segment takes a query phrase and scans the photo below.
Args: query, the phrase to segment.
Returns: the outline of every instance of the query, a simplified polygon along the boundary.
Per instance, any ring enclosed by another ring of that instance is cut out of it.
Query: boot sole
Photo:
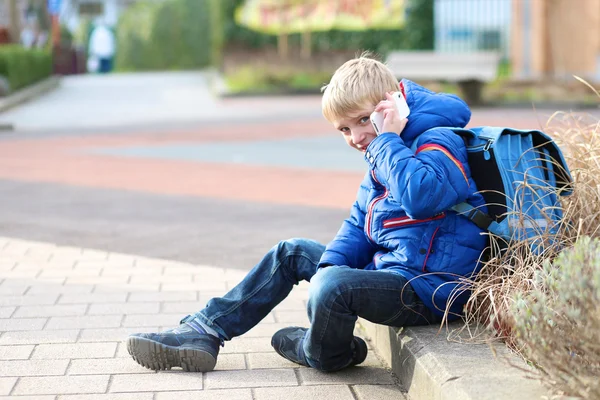
[[[139,364],[151,370],[169,370],[173,367],[180,367],[189,372],[205,372],[212,371],[216,364],[216,358],[207,351],[169,346],[164,344],[147,339],[136,337],[129,337],[127,340],[127,350],[134,360]]]

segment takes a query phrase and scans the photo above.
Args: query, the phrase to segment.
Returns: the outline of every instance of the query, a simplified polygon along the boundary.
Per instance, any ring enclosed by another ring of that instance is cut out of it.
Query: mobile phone
[[[408,117],[410,113],[410,110],[404,97],[401,91],[393,92],[392,96],[394,99],[396,108],[398,112],[401,120]],[[370,117],[371,122],[374,128],[377,135],[382,134],[383,122],[384,118],[383,113],[377,112],[373,112]]]

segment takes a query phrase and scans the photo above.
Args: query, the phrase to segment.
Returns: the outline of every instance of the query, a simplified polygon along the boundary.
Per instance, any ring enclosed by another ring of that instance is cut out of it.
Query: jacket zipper
[[[391,219],[383,221],[383,227],[386,228],[398,227],[400,226],[418,224],[438,220],[443,218],[446,216],[444,212],[436,215],[430,218],[424,219],[413,219],[407,216]]]
[[[434,239],[439,229],[439,227],[437,227],[433,234],[431,238],[427,252],[427,254],[422,267],[422,272],[426,272],[426,265],[429,255],[430,255]]]
[[[366,219],[365,223],[367,232],[366,232],[369,239],[374,243],[375,243],[371,235],[371,227],[372,213],[375,205],[380,201],[385,198],[388,194],[388,190],[384,186],[385,192],[372,200],[368,207]],[[381,185],[375,176],[374,172],[375,171],[371,170],[371,175],[376,182]]]

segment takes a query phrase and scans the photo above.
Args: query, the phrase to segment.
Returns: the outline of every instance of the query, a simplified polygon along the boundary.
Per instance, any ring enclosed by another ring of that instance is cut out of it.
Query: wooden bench
[[[436,81],[449,82],[458,84],[467,103],[473,105],[480,104],[483,85],[494,80],[497,76],[500,56],[497,52],[451,53],[444,53],[432,51],[394,51],[389,53],[386,63],[398,79],[405,78],[417,81]]]

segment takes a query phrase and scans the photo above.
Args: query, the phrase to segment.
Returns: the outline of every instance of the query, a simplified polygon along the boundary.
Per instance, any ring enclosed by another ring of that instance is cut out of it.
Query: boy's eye
[[[360,118],[360,123],[364,124],[365,123],[369,121],[370,119],[370,117],[369,116],[365,116]]]
[[[349,132],[349,128],[348,127],[344,127],[339,129],[342,133],[347,133]]]

